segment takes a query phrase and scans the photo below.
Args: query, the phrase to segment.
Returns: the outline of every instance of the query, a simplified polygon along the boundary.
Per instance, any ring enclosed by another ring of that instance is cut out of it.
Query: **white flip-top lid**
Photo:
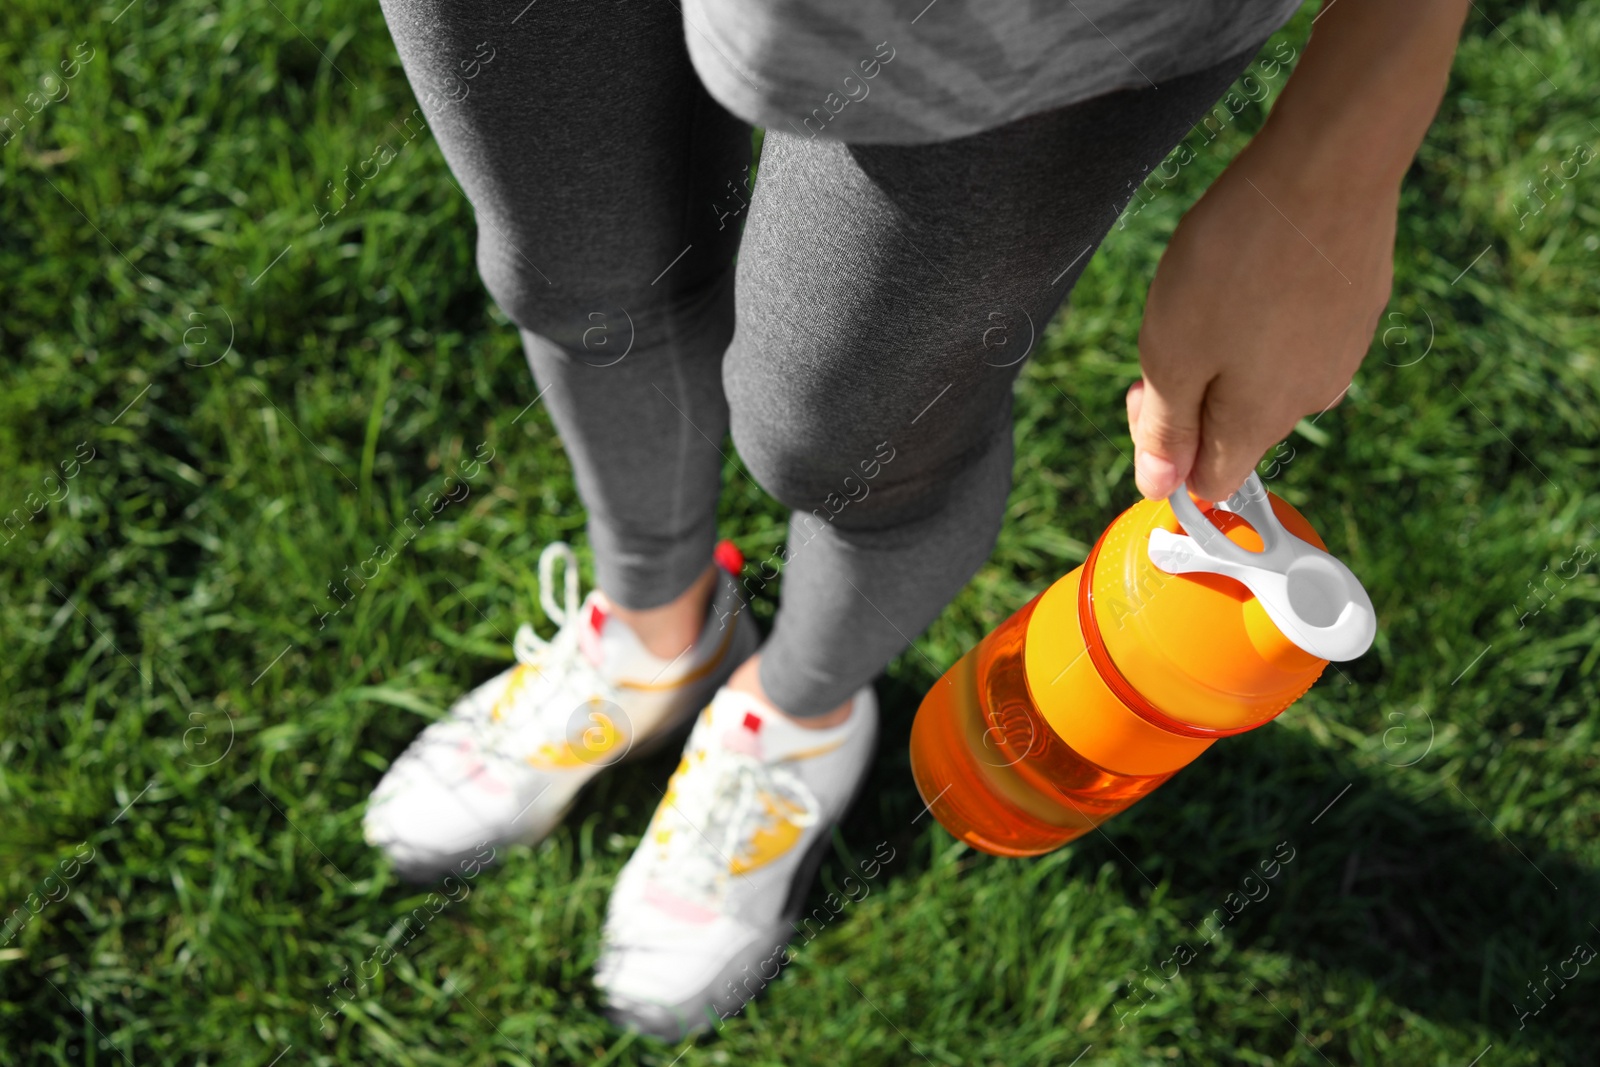
[[[1187,537],[1160,528],[1150,532],[1148,553],[1153,564],[1169,574],[1212,573],[1236,579],[1246,586],[1285,636],[1308,653],[1333,662],[1356,659],[1370,647],[1376,632],[1376,616],[1370,597],[1346,564],[1287,530],[1276,517],[1262,482],[1253,471],[1239,491],[1217,506],[1246,520],[1262,539],[1263,549],[1256,553],[1233,542],[1202,514],[1183,485],[1167,499]]]

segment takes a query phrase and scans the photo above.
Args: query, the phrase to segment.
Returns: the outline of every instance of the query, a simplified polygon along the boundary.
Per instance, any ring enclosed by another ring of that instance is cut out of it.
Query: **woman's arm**
[[[1334,0],[1324,5],[1302,58],[1263,128],[1181,221],[1150,285],[1140,339],[1143,378],[1129,389],[1127,401],[1138,487],[1148,498],[1163,499],[1183,483],[1203,499],[1223,499],[1237,489],[1265,451],[1286,436],[1301,417],[1324,410],[1340,399],[1364,356],[1389,297],[1399,183],[1440,103],[1469,0]]]

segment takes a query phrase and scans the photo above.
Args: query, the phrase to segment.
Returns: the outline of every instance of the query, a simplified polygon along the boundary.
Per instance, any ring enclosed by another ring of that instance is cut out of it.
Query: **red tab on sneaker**
[[[742,717],[739,727],[725,729],[722,739],[723,747],[759,760],[764,758],[763,746],[759,735],[763,720],[755,711],[746,711]]]
[[[580,631],[579,638],[580,649],[585,657],[592,664],[598,667],[602,661],[601,632],[609,617],[597,601],[589,604],[589,615],[586,626]]]
[[[739,548],[730,540],[725,539],[718,542],[714,549],[713,557],[715,563],[730,574],[736,577],[741,573],[745,563],[745,557]]]

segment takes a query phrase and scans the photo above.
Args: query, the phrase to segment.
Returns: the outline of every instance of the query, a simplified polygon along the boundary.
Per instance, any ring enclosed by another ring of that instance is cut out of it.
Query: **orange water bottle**
[[[1183,487],[1165,502],[1141,501],[1113,520],[1080,566],[1030,601],[953,665],[922,700],[911,735],[911,764],[916,785],[929,810],[953,835],[988,853],[1024,857],[1054,850],[1127,808],[1159,786],[1220,738],[1250,730],[1273,719],[1307,691],[1330,661],[1354,659],[1369,647],[1377,627],[1371,600],[1347,566],[1330,555],[1309,522],[1252,476],[1235,496],[1202,512]]]

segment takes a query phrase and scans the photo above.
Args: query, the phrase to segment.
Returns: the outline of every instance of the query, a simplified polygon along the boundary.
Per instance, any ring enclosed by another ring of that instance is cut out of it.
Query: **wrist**
[[[1248,179],[1271,200],[1307,205],[1325,205],[1345,212],[1397,205],[1400,185],[1411,154],[1398,163],[1384,159],[1375,147],[1357,137],[1339,138],[1330,130],[1326,136],[1270,136],[1265,128],[1228,167],[1242,179]]]
[[[1288,192],[1294,190],[1357,201],[1393,198],[1441,101],[1467,4],[1466,0],[1416,0],[1396,6],[1388,0],[1341,0],[1327,5],[1299,63],[1262,130],[1249,147],[1248,168]]]

